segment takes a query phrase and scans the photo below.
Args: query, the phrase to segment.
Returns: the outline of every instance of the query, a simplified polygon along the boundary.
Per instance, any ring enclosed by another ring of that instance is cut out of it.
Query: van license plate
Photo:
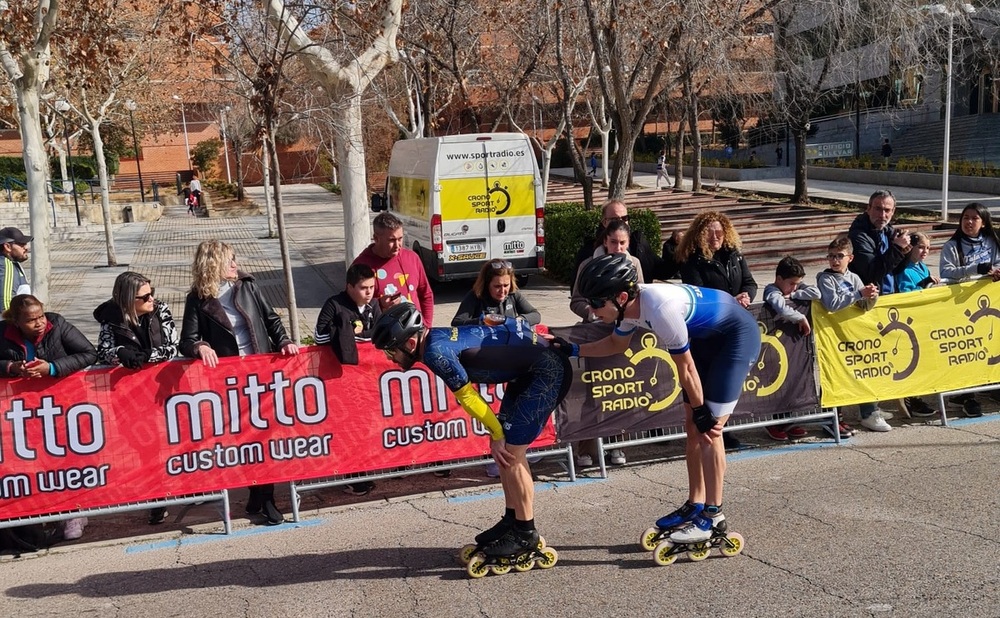
[[[451,252],[455,254],[480,253],[485,252],[485,246],[481,243],[457,243],[450,245]]]

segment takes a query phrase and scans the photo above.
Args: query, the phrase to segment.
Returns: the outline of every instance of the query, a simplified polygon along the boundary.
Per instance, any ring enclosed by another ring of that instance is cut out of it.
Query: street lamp
[[[226,170],[227,183],[232,184],[227,140],[226,119],[226,113],[231,110],[231,106],[225,106],[220,110],[222,139],[224,148],[224,155]]]
[[[141,172],[140,157],[140,152],[135,129],[133,112],[137,109],[137,105],[134,100],[128,99],[125,103],[126,108],[128,109],[133,140],[135,157],[137,169],[141,202],[145,204],[144,191],[144,186]]]
[[[945,108],[943,158],[942,164],[941,215],[941,221],[946,223],[948,219],[948,203],[950,160],[950,130],[952,111],[952,84],[953,62],[954,18],[958,14],[942,4],[935,4],[926,7],[930,13],[948,16],[948,36],[947,51]],[[975,7],[969,4],[959,4],[958,8],[968,14],[975,12]]]
[[[180,102],[182,117],[185,147],[188,165],[188,169],[191,170],[191,157],[186,120],[184,101],[179,95],[172,95],[173,99]]]
[[[65,99],[59,98],[54,103],[55,110],[59,112],[64,126],[64,136],[66,144],[67,154],[67,158],[70,170],[71,180],[71,188],[73,196],[77,223],[78,226],[82,225],[76,187],[75,171],[73,166],[68,127],[65,116],[62,113],[71,110],[70,104]]]

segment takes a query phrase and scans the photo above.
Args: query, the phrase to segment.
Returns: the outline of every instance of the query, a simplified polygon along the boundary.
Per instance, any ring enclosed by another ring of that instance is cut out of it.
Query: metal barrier
[[[493,462],[492,457],[477,457],[445,462],[421,465],[399,469],[382,470],[303,481],[290,482],[293,521],[300,522],[300,511],[301,493],[367,481],[375,481],[389,478],[485,465]],[[528,451],[528,457],[563,455],[566,461],[566,468],[571,482],[576,480],[573,449],[571,444],[557,444],[547,447]]]

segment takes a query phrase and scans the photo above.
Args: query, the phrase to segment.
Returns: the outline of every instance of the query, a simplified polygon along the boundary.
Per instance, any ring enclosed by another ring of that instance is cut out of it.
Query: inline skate
[[[475,554],[483,551],[487,546],[503,537],[514,525],[514,518],[505,516],[492,527],[476,535],[474,544],[466,544],[460,549],[459,559],[461,563],[467,565]],[[545,541],[543,537],[539,537],[538,546],[539,551],[545,547]]]
[[[558,554],[554,548],[544,546],[536,530],[522,531],[511,527],[503,536],[489,544],[481,551],[475,553],[469,561],[466,569],[469,576],[476,579],[484,577],[489,572],[499,575],[508,573],[512,568],[520,572],[530,571],[537,563],[539,568],[546,569],[553,567],[558,562]]]
[[[704,503],[693,503],[686,501],[681,507],[657,520],[654,526],[644,531],[640,540],[640,546],[647,551],[654,551],[659,543],[665,540],[680,527],[686,524],[699,515],[704,508]]]
[[[728,532],[724,514],[720,513],[710,517],[702,513],[680,528],[672,532],[667,540],[663,540],[654,549],[653,558],[658,565],[665,566],[673,563],[679,555],[686,552],[692,561],[699,561],[707,558],[712,549],[718,548],[723,556],[730,557],[740,554],[746,545],[741,534]]]

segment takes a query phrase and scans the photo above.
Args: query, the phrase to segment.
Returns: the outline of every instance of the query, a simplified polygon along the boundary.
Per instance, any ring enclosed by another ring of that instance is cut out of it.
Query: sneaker
[[[996,403],[1000,403],[1000,390],[992,390],[986,392],[987,397]]]
[[[447,478],[451,477],[451,469],[447,469],[443,470],[437,470],[432,473],[435,477],[442,478]]]
[[[500,474],[499,467],[496,462],[491,462],[493,463],[488,463],[485,467],[485,472],[488,478],[499,478]]]
[[[371,481],[364,481],[361,482],[350,484],[344,487],[344,492],[351,495],[358,496],[364,496],[370,493],[375,488],[375,483]]]
[[[88,522],[87,518],[75,518],[65,521],[64,526],[63,538],[66,540],[75,540],[82,537],[84,529]]]
[[[588,454],[579,454],[576,458],[576,466],[581,468],[593,466],[593,461],[592,457]]]
[[[920,418],[932,417],[937,415],[938,411],[930,406],[919,397],[908,397],[903,399],[911,417]]]
[[[881,416],[886,421],[894,419],[894,414],[892,412],[878,408],[876,410]]]
[[[613,465],[624,465],[626,462],[626,458],[622,450],[618,449],[614,449],[608,453],[609,458],[609,462]]]
[[[885,420],[879,410],[877,410],[867,417],[860,420],[860,424],[868,430],[878,432],[889,432],[892,428]]]
[[[149,525],[157,525],[163,523],[168,515],[168,510],[164,507],[157,507],[150,510],[149,515],[148,521]]]
[[[725,450],[737,450],[741,448],[742,444],[739,439],[738,439],[730,433],[723,433],[723,438],[724,446]]]
[[[789,435],[786,431],[784,425],[769,425],[764,428],[771,439],[781,442],[788,441]]]
[[[804,428],[797,426],[791,426],[785,431],[790,439],[800,439],[805,437],[809,434]]]
[[[272,499],[267,499],[264,503],[261,511],[264,516],[264,521],[265,525],[272,526],[281,524],[285,521],[283,516],[274,503]]]
[[[822,426],[827,433],[836,438],[838,433],[841,440],[847,439],[854,435],[855,431],[849,426],[844,423],[839,423],[836,434],[829,423]]]
[[[947,400],[948,405],[958,406],[962,408],[964,413],[968,417],[973,418],[982,416],[981,404],[975,398],[973,394],[963,394],[950,397]]]

